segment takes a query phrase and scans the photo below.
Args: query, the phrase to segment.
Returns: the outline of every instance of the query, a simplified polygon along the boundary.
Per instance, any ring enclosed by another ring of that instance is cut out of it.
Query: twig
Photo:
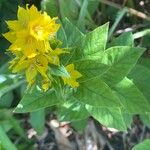
[[[145,14],[142,12],[136,10],[132,8],[126,7],[124,7],[128,10],[126,11],[131,14],[146,20],[150,21],[150,17]],[[125,8],[120,5],[115,3],[108,0],[99,0],[100,2],[113,7],[121,10],[121,9]]]

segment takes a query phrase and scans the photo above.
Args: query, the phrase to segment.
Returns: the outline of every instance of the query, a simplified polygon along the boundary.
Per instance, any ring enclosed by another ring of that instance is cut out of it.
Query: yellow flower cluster
[[[63,77],[62,78],[64,82],[64,84],[67,84],[74,88],[79,86],[79,83],[75,80],[81,77],[82,76],[81,73],[76,70],[75,69],[73,64],[70,64],[66,66],[66,69],[70,75],[70,77],[69,78]]]
[[[9,21],[6,22],[10,31],[2,35],[11,43],[11,44],[9,48],[8,49],[15,57],[10,63],[10,67],[14,73],[23,71],[25,72],[27,81],[30,87],[35,81],[39,73],[42,78],[42,88],[43,88],[45,92],[51,85],[51,81],[48,74],[48,68],[49,64],[51,64],[59,66],[60,64],[59,55],[65,52],[60,48],[58,48],[52,49],[52,48],[49,43],[49,40],[54,38],[54,37],[56,33],[60,27],[60,25],[56,23],[57,18],[52,18],[45,12],[38,11],[36,7],[34,5],[29,8],[27,4],[26,9],[19,7],[17,16],[17,20]],[[75,80],[81,76],[81,75],[78,71],[74,70],[74,68],[73,64],[69,64],[66,68],[70,74],[70,78],[66,78],[62,77],[64,83],[69,85],[72,87],[79,87],[79,83]]]

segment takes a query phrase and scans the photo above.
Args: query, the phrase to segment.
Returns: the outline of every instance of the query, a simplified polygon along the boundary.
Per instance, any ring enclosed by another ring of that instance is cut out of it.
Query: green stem
[[[108,37],[108,39],[110,39],[113,33],[117,27],[119,23],[125,14],[126,14],[127,10],[128,9],[124,8],[122,10],[118,12],[118,15],[114,23],[110,29]]]
[[[138,32],[134,34],[133,33],[133,38],[136,39],[142,37],[146,35],[150,35],[150,29],[145,29],[145,30]]]

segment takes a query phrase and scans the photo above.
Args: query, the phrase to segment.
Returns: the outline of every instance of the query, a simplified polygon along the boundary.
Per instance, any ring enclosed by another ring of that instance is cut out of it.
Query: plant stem
[[[150,29],[145,29],[145,30],[138,32],[134,34],[133,33],[133,38],[136,39],[144,36],[149,34],[150,36]]]
[[[108,37],[108,39],[110,39],[113,33],[121,20],[127,11],[126,7],[124,8],[120,11],[118,12],[118,16],[117,16],[115,21],[111,28],[110,29]]]

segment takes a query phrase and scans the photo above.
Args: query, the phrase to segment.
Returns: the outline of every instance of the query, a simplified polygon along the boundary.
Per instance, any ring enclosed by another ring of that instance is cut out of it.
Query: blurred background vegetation
[[[33,4],[37,6],[39,10],[45,10],[52,17],[58,16],[61,20],[66,17],[74,24],[84,33],[94,29],[99,26],[107,22],[111,23],[110,24],[109,37],[110,40],[124,32],[128,32],[129,31],[133,32],[134,39],[137,46],[142,46],[147,48],[147,50],[143,57],[150,57],[150,8],[150,0],[85,0],[0,0],[0,63],[0,128],[0,150],[4,149],[9,150],[15,150],[16,148],[20,150],[29,149],[40,149],[42,150],[47,149],[41,146],[47,140],[48,140],[56,144],[53,131],[48,127],[43,117],[45,115],[47,120],[50,118],[56,118],[52,111],[48,108],[44,115],[40,112],[41,113],[35,115],[34,113],[28,114],[20,114],[14,115],[12,111],[13,109],[18,103],[22,96],[26,86],[23,81],[19,79],[17,75],[13,75],[8,69],[8,60],[10,59],[9,54],[6,54],[6,51],[9,45],[9,42],[3,38],[2,33],[8,32],[8,29],[5,20],[12,20],[18,18],[16,17],[18,6],[24,6],[24,8],[26,4],[32,5]],[[32,138],[34,134],[32,127],[36,128],[38,133],[42,134],[44,130],[44,121],[47,130],[51,133],[50,137],[44,138],[38,137]],[[134,119],[140,124],[140,120],[137,115]],[[122,147],[118,147],[114,150],[122,150]],[[119,140],[115,139],[114,143],[116,142],[118,145]],[[58,149],[54,145],[54,147],[50,149]],[[43,124],[37,124],[41,121]],[[129,148],[134,145],[130,144]],[[43,141],[41,145],[41,138]],[[82,123],[77,126],[83,125]],[[105,149],[111,149],[109,147]],[[137,143],[136,139],[134,142]],[[2,144],[5,143],[5,146]]]

